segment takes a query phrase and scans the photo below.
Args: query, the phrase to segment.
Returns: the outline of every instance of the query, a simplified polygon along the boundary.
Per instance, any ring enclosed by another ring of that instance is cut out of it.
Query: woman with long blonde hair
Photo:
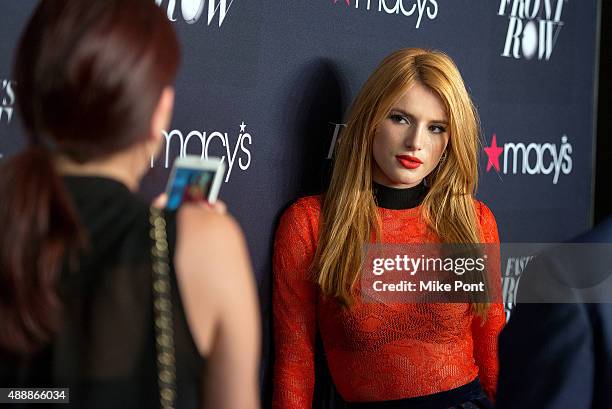
[[[315,334],[320,333],[334,384],[349,408],[414,408],[489,407],[494,396],[497,376],[497,337],[504,323],[503,307],[500,302],[424,303],[397,304],[364,302],[359,295],[362,264],[366,256],[364,246],[369,243],[440,243],[467,244],[499,242],[494,216],[486,206],[474,198],[478,176],[478,153],[480,130],[478,115],[455,63],[443,52],[412,48],[398,51],[386,57],[367,81],[354,101],[338,145],[330,186],[324,195],[301,198],[284,213],[277,232],[274,249],[274,282],[273,302],[276,357],[275,362],[273,407],[277,409],[311,409],[313,399]]]

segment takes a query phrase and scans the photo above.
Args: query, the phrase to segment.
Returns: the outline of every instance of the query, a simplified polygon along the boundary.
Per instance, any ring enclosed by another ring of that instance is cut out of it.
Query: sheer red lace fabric
[[[314,384],[314,354],[316,329],[320,331],[332,378],[340,394],[346,401],[380,401],[422,396],[455,388],[468,383],[478,376],[488,396],[494,397],[498,371],[497,352],[497,337],[505,322],[503,304],[492,304],[485,321],[472,314],[468,304],[395,304],[391,305],[356,302],[350,309],[343,308],[334,299],[324,299],[313,280],[310,267],[316,249],[320,211],[320,197],[313,196],[300,199],[287,210],[281,220],[275,239],[273,267],[273,304],[275,349],[273,409],[311,409]],[[379,208],[382,224],[382,243],[425,243],[438,241],[435,235],[429,231],[419,214],[419,208],[396,210]],[[496,223],[492,213],[483,203],[476,202],[482,233],[482,242],[499,243]]]

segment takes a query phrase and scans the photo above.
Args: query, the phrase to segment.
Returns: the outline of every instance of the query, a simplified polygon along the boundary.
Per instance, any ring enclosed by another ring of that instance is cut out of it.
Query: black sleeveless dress
[[[151,281],[151,250],[152,240],[149,235],[149,204],[140,199],[119,182],[101,177],[72,177],[65,177],[64,181],[88,238],[88,250],[80,257],[78,269],[74,273],[65,268],[58,283],[64,307],[61,329],[50,345],[37,355],[21,359],[0,357],[0,387],[70,387],[70,405],[57,405],[58,408],[127,408],[159,408]],[[205,359],[200,356],[189,329],[178,290],[174,268],[170,272],[173,288],[174,328],[176,350],[177,388],[177,409],[201,408],[201,388]],[[170,253],[168,258],[173,261],[176,239],[176,212],[165,212]],[[31,406],[38,408],[51,406],[37,404]],[[23,408],[28,406],[21,404],[14,407]]]

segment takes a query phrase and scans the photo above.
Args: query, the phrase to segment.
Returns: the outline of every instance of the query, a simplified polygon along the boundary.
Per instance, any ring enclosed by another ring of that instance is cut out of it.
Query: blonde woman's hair
[[[448,129],[450,136],[445,158],[426,178],[429,190],[421,205],[422,217],[443,243],[477,243],[481,242],[473,198],[478,179],[477,158],[480,133],[480,126],[477,112],[466,89],[459,71],[449,56],[441,52],[415,48],[398,50],[385,58],[364,85],[352,105],[335,154],[335,162],[329,188],[323,199],[320,233],[313,266],[317,274],[316,279],[324,295],[334,297],[347,307],[353,303],[355,289],[360,277],[361,264],[364,258],[364,245],[373,239],[379,241],[381,228],[372,187],[373,160],[372,147],[375,130],[387,116],[393,104],[413,85],[418,83],[430,89],[444,102],[449,121]],[[486,316],[487,304],[471,303],[472,310],[479,315]]]

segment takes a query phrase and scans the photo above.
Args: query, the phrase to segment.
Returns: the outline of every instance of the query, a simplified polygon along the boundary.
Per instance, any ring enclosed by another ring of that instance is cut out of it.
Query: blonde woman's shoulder
[[[286,208],[281,217],[276,231],[274,248],[275,258],[276,261],[285,254],[293,254],[295,249],[298,248],[303,250],[310,255],[314,254],[318,238],[319,222],[321,211],[321,196],[307,196],[298,199]]]
[[[314,213],[318,213],[321,211],[322,203],[322,195],[312,195],[308,196],[305,196],[298,199],[289,207],[295,207],[304,211]]]
[[[492,211],[484,202],[474,199],[475,206],[477,218],[480,225],[483,236],[484,242],[499,242],[497,222],[494,215]]]
[[[287,224],[300,227],[306,229],[307,227],[311,229],[318,230],[318,224],[321,213],[322,203],[322,197],[319,195],[314,195],[310,196],[305,196],[298,199],[287,207],[283,213],[281,218],[280,225]]]

